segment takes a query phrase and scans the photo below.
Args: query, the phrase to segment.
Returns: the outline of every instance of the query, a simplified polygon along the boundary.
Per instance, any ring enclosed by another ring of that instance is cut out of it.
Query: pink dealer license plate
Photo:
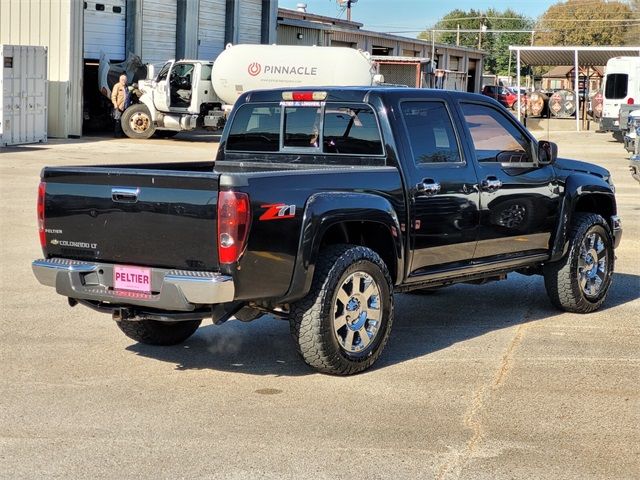
[[[151,269],[139,267],[121,266],[114,266],[114,281],[113,285],[115,290],[125,290],[149,293],[151,292]]]

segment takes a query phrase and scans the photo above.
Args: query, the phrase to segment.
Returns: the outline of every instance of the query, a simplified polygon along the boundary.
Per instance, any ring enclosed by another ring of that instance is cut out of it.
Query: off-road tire
[[[393,291],[391,279],[387,267],[378,254],[368,248],[350,245],[333,245],[321,251],[310,291],[306,297],[292,305],[289,319],[291,332],[296,342],[298,350],[307,364],[321,372],[336,375],[351,375],[367,369],[379,358],[388,340],[393,320]],[[379,291],[378,300],[380,316],[380,324],[369,345],[357,353],[349,352],[339,343],[334,330],[334,316],[339,289],[343,287],[345,281],[355,273],[364,273],[374,280]]]
[[[606,221],[598,214],[578,212],[574,214],[571,229],[569,235],[569,248],[567,254],[559,261],[547,264],[543,268],[545,287],[548,295],[554,306],[565,311],[579,313],[589,313],[598,309],[604,302],[613,277],[615,255],[613,248],[613,241],[610,229]],[[582,244],[586,237],[596,232],[603,241],[605,250],[607,270],[598,294],[590,298],[584,293],[579,281],[579,258]]]
[[[174,322],[163,322],[152,320],[140,320],[136,321],[122,320],[116,322],[121,331],[128,337],[140,343],[151,345],[167,346],[181,343],[187,339],[196,331],[202,320],[194,320]]]
[[[148,107],[142,103],[130,105],[124,112],[121,117],[121,124],[123,132],[130,138],[135,139],[147,139],[154,135],[156,128],[151,117]],[[132,120],[136,118],[143,122],[141,123],[148,126],[143,130],[136,131],[132,126]]]

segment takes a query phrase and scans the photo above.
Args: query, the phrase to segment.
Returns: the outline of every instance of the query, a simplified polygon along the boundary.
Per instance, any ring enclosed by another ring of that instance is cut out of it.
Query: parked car
[[[517,105],[518,94],[513,90],[510,87],[500,86],[487,85],[483,87],[482,94],[493,98],[507,108],[516,109]],[[521,96],[521,103],[525,102],[525,97],[523,93]]]
[[[381,87],[280,89],[247,92],[239,97],[224,129],[215,162],[55,167],[44,167],[38,192],[38,225],[43,257],[32,264],[38,281],[53,288],[73,306],[80,304],[111,315],[125,335],[143,344],[170,345],[185,341],[206,317],[218,324],[234,316],[247,322],[267,313],[288,319],[297,348],[307,363],[322,372],[346,376],[366,369],[379,358],[389,337],[394,317],[394,292],[422,291],[460,283],[477,283],[505,279],[510,272],[542,276],[552,304],[563,311],[590,313],[603,304],[613,277],[615,254],[622,233],[610,173],[601,166],[558,158],[556,144],[535,138],[498,102],[480,95],[437,90]]]
[[[625,149],[631,153],[638,153],[635,146],[638,136],[638,131],[640,131],[640,104],[635,104],[630,106],[622,106],[620,110],[620,120],[621,130],[623,134],[623,140]]]

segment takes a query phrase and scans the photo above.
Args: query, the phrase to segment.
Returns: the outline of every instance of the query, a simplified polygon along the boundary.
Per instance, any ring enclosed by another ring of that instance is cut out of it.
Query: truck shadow
[[[496,330],[512,327],[523,323],[540,321],[564,314],[549,304],[541,277],[514,276],[507,281],[480,286],[458,285],[425,295],[415,294],[396,295],[395,322],[390,340],[382,356],[371,370],[380,369],[424,356]],[[267,316],[249,324],[233,320],[219,327],[210,324],[200,328],[191,338],[181,345],[170,347],[156,347],[140,344],[132,344],[126,349],[138,355],[174,364],[178,370],[212,370],[243,373],[250,375],[295,376],[315,374],[314,370],[306,365],[296,351],[287,322]],[[640,295],[640,276],[616,272],[613,285],[601,311],[613,308],[638,299]]]

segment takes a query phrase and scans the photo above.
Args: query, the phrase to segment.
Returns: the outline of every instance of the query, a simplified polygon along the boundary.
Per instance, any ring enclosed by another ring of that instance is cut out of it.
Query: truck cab
[[[203,127],[218,128],[218,121],[222,117],[221,102],[216,95],[211,82],[211,74],[213,62],[197,60],[170,60],[164,64],[156,76],[151,80],[142,80],[138,84],[139,99],[125,111],[122,121],[123,130],[130,138],[149,138],[156,132],[162,137],[182,131]]]

